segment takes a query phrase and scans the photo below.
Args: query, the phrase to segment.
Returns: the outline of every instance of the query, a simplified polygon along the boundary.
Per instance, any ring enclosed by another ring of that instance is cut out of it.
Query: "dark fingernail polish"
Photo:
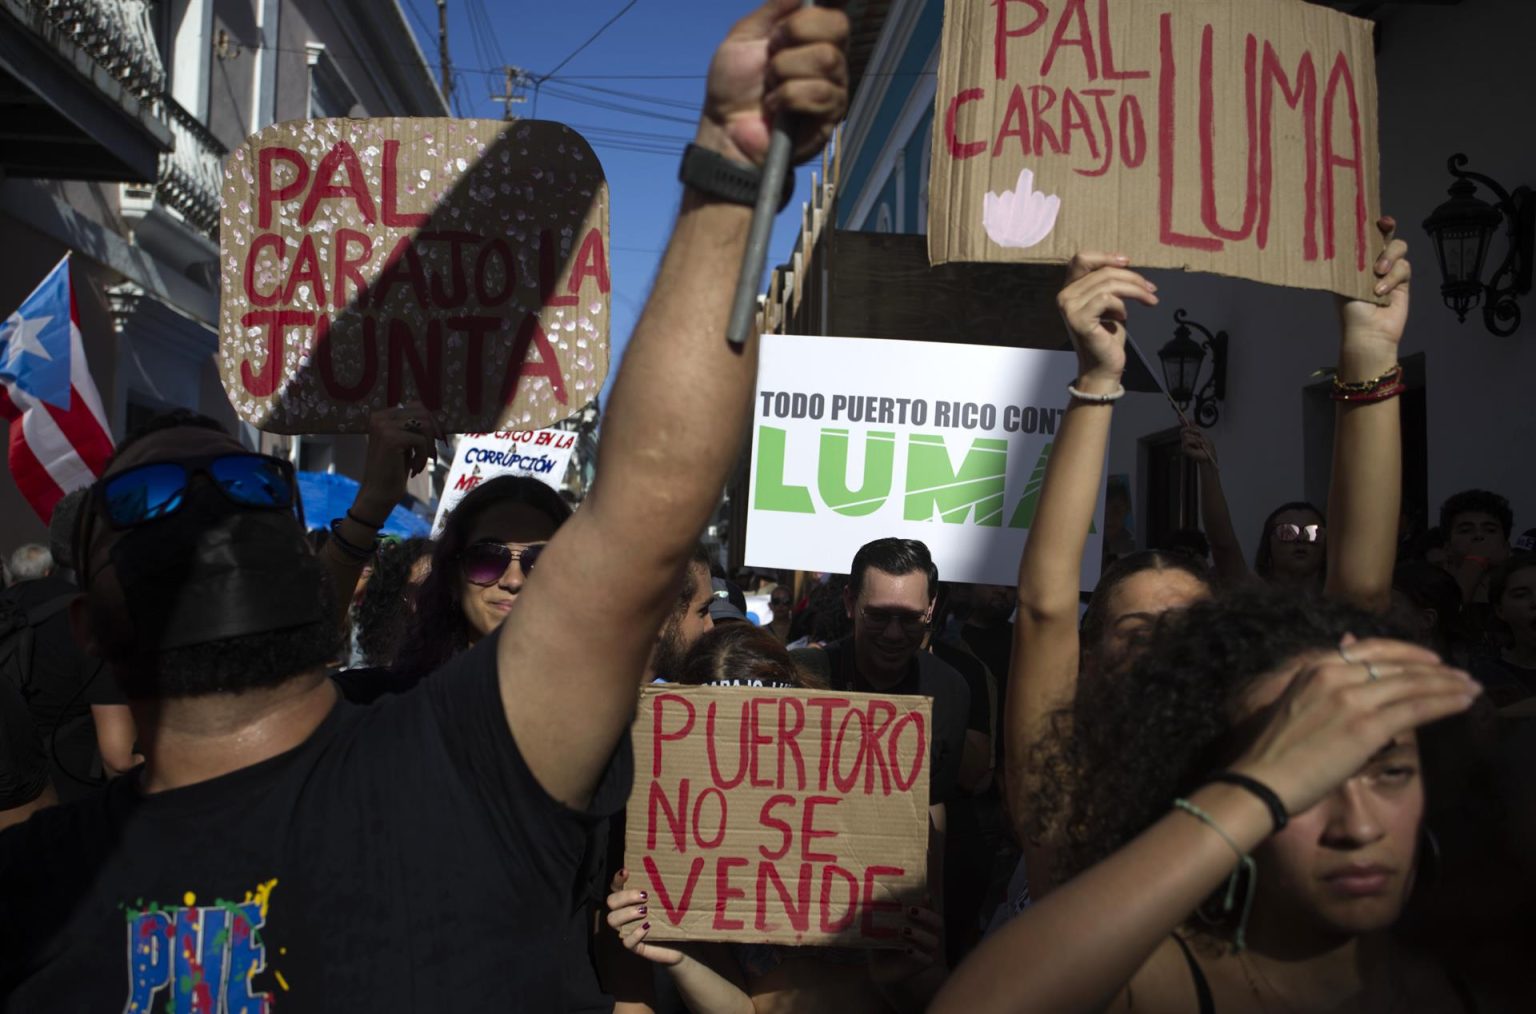
[[[648,901],[648,893],[642,890],[640,893],[640,897],[642,901]]]
[[[637,908],[637,913],[642,916],[646,915],[648,912],[648,906],[642,905]]]
[[[914,907],[909,908],[909,914],[915,917],[919,916],[920,913],[918,908]]]
[[[650,928],[650,924],[648,921],[643,923],[641,929],[647,932]]]

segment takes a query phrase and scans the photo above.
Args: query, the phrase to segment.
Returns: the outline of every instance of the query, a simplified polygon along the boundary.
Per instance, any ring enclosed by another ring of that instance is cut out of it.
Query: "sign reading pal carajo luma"
[[[1066,387],[1076,374],[1076,358],[1071,352],[898,341],[768,335],[763,338],[754,424],[746,561],[751,566],[846,573],[859,545],[886,536],[920,539],[930,546],[944,580],[1011,585],[1034,516],[1045,468],[1067,401]],[[1099,572],[1102,490],[1082,573],[1083,588],[1092,588]]]

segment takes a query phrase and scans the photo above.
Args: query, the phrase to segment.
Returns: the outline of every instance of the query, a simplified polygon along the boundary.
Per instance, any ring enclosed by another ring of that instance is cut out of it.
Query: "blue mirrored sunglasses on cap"
[[[174,515],[185,505],[187,491],[195,475],[205,475],[226,499],[241,506],[261,509],[292,510],[301,517],[301,508],[292,464],[282,459],[254,453],[230,453],[207,457],[148,463],[112,475],[96,484],[96,495],[110,524],[117,529],[129,528]]]

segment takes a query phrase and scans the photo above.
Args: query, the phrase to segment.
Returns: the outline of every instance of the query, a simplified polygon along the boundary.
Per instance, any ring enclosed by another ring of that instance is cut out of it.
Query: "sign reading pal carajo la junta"
[[[565,125],[542,121],[382,118],[305,120],[276,124],[252,136],[227,159],[221,219],[220,374],[239,418],[269,432],[365,432],[372,410],[420,399],[447,432],[537,429],[573,414],[599,393],[609,361],[608,189],[601,166],[586,141]]]

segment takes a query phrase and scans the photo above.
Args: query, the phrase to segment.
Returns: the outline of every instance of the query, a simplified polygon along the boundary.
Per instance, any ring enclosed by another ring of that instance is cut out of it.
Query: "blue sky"
[[[567,0],[563,3],[536,3],[531,0],[448,0],[450,56],[456,74],[454,112],[467,117],[501,118],[505,107],[490,96],[504,93],[503,64],[518,67],[535,76],[545,75],[571,57],[539,90],[536,111],[531,88],[524,90],[530,100],[514,108],[515,115],[562,121],[587,136],[602,162],[611,190],[611,243],[613,373],[649,290],[680,197],[676,171],[683,146],[692,136],[709,58],[731,24],[751,7],[752,0],[633,0]],[[777,221],[767,267],[783,262],[793,249],[800,202],[808,197],[812,162],[798,169],[795,201]],[[438,47],[436,0],[401,0],[424,52],[436,68]],[[570,55],[616,14],[619,18],[574,57]]]

